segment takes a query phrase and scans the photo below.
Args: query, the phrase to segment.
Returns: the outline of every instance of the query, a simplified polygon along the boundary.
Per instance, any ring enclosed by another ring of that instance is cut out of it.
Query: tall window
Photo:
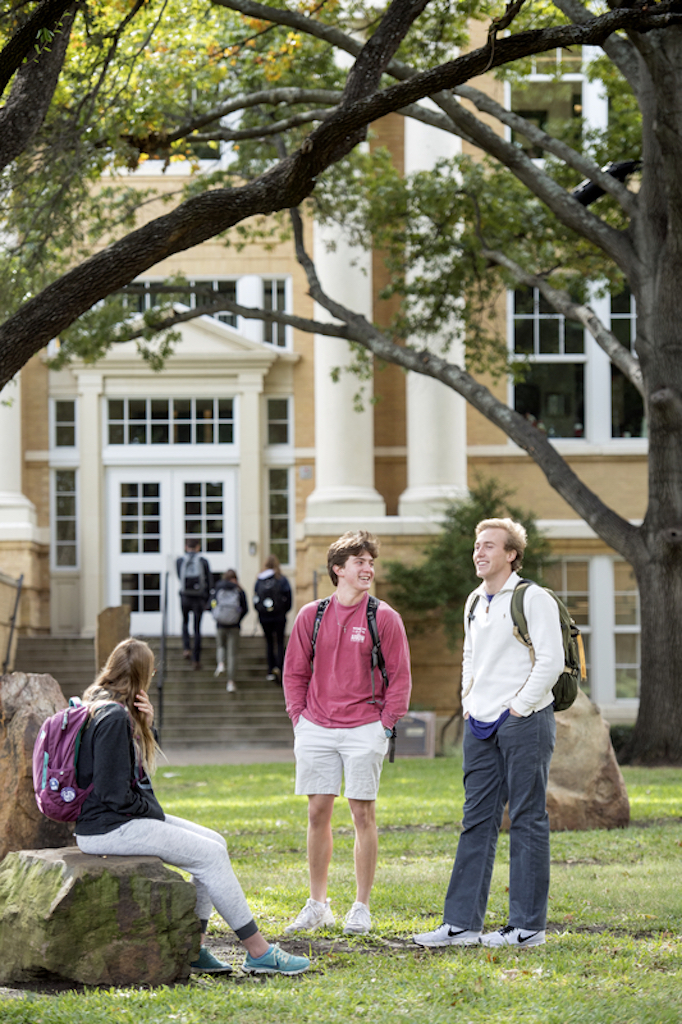
[[[629,438],[646,436],[646,423],[644,415],[644,405],[642,397],[632,383],[612,363],[611,368],[611,394],[612,438]],[[636,310],[634,297],[627,287],[622,292],[610,298],[610,321],[611,329],[622,345],[630,351],[634,353],[636,334]]]
[[[288,563],[290,559],[290,507],[289,484],[289,471],[285,468],[271,468],[268,472],[269,496],[269,529],[270,551],[283,563]]]
[[[268,311],[276,311],[285,312],[286,298],[285,281],[280,279],[264,279],[263,284],[263,308]],[[286,343],[285,330],[285,325],[277,323],[271,323],[263,322],[263,341],[278,347],[285,347]]]
[[[55,432],[55,447],[76,447],[76,404],[75,400],[56,400],[54,404]]]
[[[160,553],[160,506],[160,483],[121,483],[120,502],[121,553],[127,554],[140,553]]]
[[[55,509],[54,521],[55,525],[55,565],[59,568],[75,568],[77,564],[77,509],[76,470],[70,469],[57,469],[54,477],[55,485],[54,489]]]
[[[514,408],[550,436],[560,438],[583,437],[585,432],[584,380],[585,370],[584,329],[574,322],[567,320],[547,303],[537,288],[523,288],[515,291],[513,297],[513,349],[515,356],[527,359],[522,381],[515,385]]]
[[[582,114],[582,82],[578,80],[570,81],[545,80],[540,82],[532,81],[513,88],[511,96],[511,109],[542,130],[552,135],[565,133],[573,127],[579,133]],[[530,141],[523,133],[512,132],[512,141],[523,149],[531,158],[537,159],[544,158],[543,148]]]
[[[616,689],[616,699],[631,699],[639,696],[640,676],[640,622],[639,595],[633,568],[627,563],[620,560],[614,560],[615,657]]]
[[[231,444],[234,440],[234,400],[213,398],[199,399],[126,398],[122,399],[108,399],[108,437],[110,445]]]
[[[563,601],[581,632],[588,670],[588,676],[585,688],[589,696],[589,673],[591,638],[589,580],[589,564],[588,560],[563,558],[554,561],[545,567],[543,574],[543,582],[553,590]]]
[[[289,400],[286,398],[269,398],[267,401],[267,436],[269,445],[289,444]]]
[[[202,550],[208,552],[222,552],[224,548],[224,517],[223,484],[219,482],[187,482],[184,486],[184,519],[185,539],[200,539]]]

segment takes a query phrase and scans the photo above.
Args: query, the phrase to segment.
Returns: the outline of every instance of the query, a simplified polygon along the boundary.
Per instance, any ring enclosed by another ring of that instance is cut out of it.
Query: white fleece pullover
[[[508,707],[524,717],[552,703],[552,688],[564,667],[564,655],[558,607],[552,596],[536,585],[529,587],[524,596],[524,610],[535,655],[534,666],[528,648],[514,636],[510,605],[512,593],[521,578],[513,572],[499,592],[488,602],[484,583],[469,596],[465,610],[465,635],[462,676],[462,710],[481,722],[494,722]],[[466,620],[475,594],[480,594],[471,623]]]

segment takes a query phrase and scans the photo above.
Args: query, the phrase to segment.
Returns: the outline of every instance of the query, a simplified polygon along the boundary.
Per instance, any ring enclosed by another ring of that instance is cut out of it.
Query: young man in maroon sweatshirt
[[[375,809],[381,771],[393,726],[408,710],[411,687],[410,659],[406,633],[400,616],[386,603],[379,601],[376,619],[389,687],[378,668],[372,669],[372,641],[367,618],[367,606],[379,546],[375,538],[365,531],[345,534],[329,547],[327,563],[330,577],[337,589],[324,612],[317,635],[312,668],[312,639],[318,602],[309,603],[299,611],[287,648],[283,680],[287,710],[295,730],[296,794],[308,796],[308,827],[307,846],[310,881],[310,897],[297,917],[285,930],[288,934],[335,924],[327,894],[327,880],[333,845],[331,823],[334,800],[340,794],[342,774],[355,830],[354,856],[357,896],[344,921],[344,933],[361,934],[371,930],[369,899],[377,862],[378,842]]]

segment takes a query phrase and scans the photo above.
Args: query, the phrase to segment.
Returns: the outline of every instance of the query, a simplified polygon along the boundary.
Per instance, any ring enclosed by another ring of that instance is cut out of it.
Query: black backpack
[[[389,681],[381,648],[381,643],[376,618],[376,614],[379,604],[378,599],[369,595],[366,612],[369,632],[372,640],[371,663],[372,691],[372,697],[369,703],[376,703],[375,692],[375,669],[379,668],[386,690],[389,686]],[[332,598],[326,598],[318,601],[311,639],[311,648],[310,667],[312,673],[314,660],[316,642],[323,615]],[[389,762],[394,762],[395,754],[396,730],[394,726],[389,745]]]
[[[559,676],[553,688],[554,706],[555,712],[566,710],[575,702],[580,686],[586,682],[586,668],[583,642],[579,630],[563,602],[550,588],[542,587],[545,591],[553,597],[557,604],[559,612],[565,663],[564,670]],[[529,648],[532,663],[534,663],[533,647],[523,607],[524,595],[529,586],[533,585],[533,580],[521,579],[514,589],[511,601],[511,613],[514,634],[519,641]],[[471,623],[480,594],[475,594],[466,619]]]
[[[283,587],[280,579],[273,575],[257,581],[255,590],[258,601],[258,615],[267,618],[278,618],[284,616],[288,609]]]

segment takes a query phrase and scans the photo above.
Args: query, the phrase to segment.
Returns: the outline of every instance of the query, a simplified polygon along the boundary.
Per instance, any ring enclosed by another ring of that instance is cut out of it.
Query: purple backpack
[[[55,821],[75,821],[79,816],[83,803],[93,790],[93,784],[82,790],[76,783],[76,767],[81,738],[90,714],[89,706],[82,703],[79,698],[71,698],[68,707],[54,714],[43,723],[35,743],[33,753],[33,782],[37,805],[43,814]]]

